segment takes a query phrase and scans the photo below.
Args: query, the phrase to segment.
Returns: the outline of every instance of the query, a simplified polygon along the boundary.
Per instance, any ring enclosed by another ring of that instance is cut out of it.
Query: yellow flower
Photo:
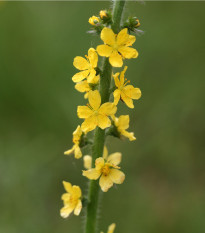
[[[107,13],[106,10],[101,10],[99,14],[101,19],[103,19],[103,17],[107,17]]]
[[[104,152],[103,157],[100,157],[95,160],[95,168],[92,168],[83,172],[83,176],[85,176],[89,179],[93,180],[97,180],[99,177],[99,184],[103,192],[107,192],[109,188],[113,187],[113,183],[120,184],[122,184],[125,178],[125,176],[123,172],[119,170],[121,168],[116,165],[119,165],[121,161],[121,153],[117,152],[112,154],[108,156],[108,154],[106,150],[104,150]]]
[[[64,207],[60,209],[60,214],[63,218],[67,218],[70,214],[73,210],[74,211],[74,215],[77,215],[77,217],[80,213],[82,208],[81,195],[81,190],[79,186],[74,185],[72,186],[69,182],[63,181],[63,184],[65,189],[67,193],[64,193],[61,198],[62,199],[64,203]]]
[[[101,32],[101,38],[104,42],[104,45],[101,45],[97,46],[97,51],[100,56],[102,56],[109,57],[109,61],[112,66],[115,67],[122,67],[124,58],[130,59],[133,58],[137,58],[138,54],[138,52],[133,48],[128,47],[130,46],[134,43],[136,39],[134,35],[129,35],[127,32],[127,28],[126,28],[122,30],[116,35],[114,33],[110,28],[105,27]]]
[[[113,233],[115,229],[116,225],[117,224],[113,223],[109,226],[107,233]],[[103,233],[102,231],[101,233]]]
[[[118,118],[114,116],[112,116],[113,122],[114,120],[114,125],[116,126],[117,130],[120,134],[121,135],[125,136],[126,137],[131,141],[136,140],[135,136],[134,138],[134,134],[133,132],[129,132],[125,130],[129,128],[129,115],[122,115]]]
[[[120,74],[120,79],[118,78],[119,74],[120,73],[115,73],[117,74],[113,75],[115,83],[115,84],[117,88],[113,93],[114,97],[114,104],[117,105],[120,99],[125,102],[126,105],[130,108],[134,108],[133,101],[133,99],[139,99],[141,96],[141,92],[139,88],[135,88],[131,85],[128,85],[126,84],[130,82],[125,80],[128,80],[126,79],[125,79],[124,75],[127,69],[127,67],[126,65],[124,69]]]
[[[78,91],[83,93],[86,92],[84,96],[85,99],[88,98],[88,94],[91,89],[92,91],[92,87],[97,85],[99,81],[99,75],[97,76],[95,76],[90,84],[89,82],[88,84],[87,80],[84,80],[80,82],[75,85],[75,89],[78,90]]]
[[[90,17],[88,22],[92,25],[94,25],[98,23],[99,22],[99,18],[95,16],[91,16],[93,17]]]
[[[108,116],[114,115],[117,111],[117,107],[112,103],[108,102],[101,105],[101,97],[99,91],[95,90],[96,91],[90,91],[88,95],[88,99],[89,103],[87,106],[78,106],[77,113],[79,118],[82,118],[86,120],[82,123],[81,127],[84,132],[88,132],[93,130],[94,129],[98,126],[102,129],[104,129],[110,126],[111,122]]]
[[[79,146],[82,134],[83,134],[83,132],[80,126],[78,125],[77,129],[73,132],[73,142],[74,144],[72,148],[64,152],[65,155],[69,155],[74,152],[75,158],[78,159],[82,157],[82,153]]]
[[[90,48],[88,51],[88,57],[86,54],[85,56],[87,59],[84,58],[79,56],[75,57],[74,60],[73,64],[78,70],[82,70],[80,72],[75,74],[72,78],[73,82],[79,82],[87,78],[88,83],[92,83],[92,82],[96,75],[96,71],[95,69],[97,66],[98,60],[98,56],[94,48]]]

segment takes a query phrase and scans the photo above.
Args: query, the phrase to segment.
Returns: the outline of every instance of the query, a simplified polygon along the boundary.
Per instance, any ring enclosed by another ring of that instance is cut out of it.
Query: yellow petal
[[[77,145],[76,145],[74,153],[76,159],[78,159],[82,157],[82,153],[79,146]]]
[[[66,218],[68,217],[73,210],[74,209],[73,206],[66,206],[62,208],[61,207],[60,213],[61,217]]]
[[[104,165],[105,163],[103,158],[101,157],[100,157],[96,159],[95,162],[95,169],[97,170],[101,170],[101,169]]]
[[[98,84],[100,77],[100,75],[96,75],[98,76],[94,76],[93,78],[89,78],[89,84],[96,84],[94,85]],[[90,89],[91,89],[91,88],[90,87]]]
[[[90,72],[89,70],[84,70],[86,71],[82,71],[78,73],[77,73],[72,77],[72,81],[75,82],[79,82],[86,78]]]
[[[90,89],[91,91],[91,89],[87,81],[88,80],[83,80],[85,81],[80,82],[75,85],[75,89],[78,91],[83,93],[84,92],[88,92]]]
[[[76,68],[79,70],[85,70],[89,68],[89,64],[87,60],[85,58],[78,56],[74,58],[74,60],[73,64],[75,67]]]
[[[81,129],[82,127],[82,130],[86,133],[93,130],[97,127],[97,122],[98,124],[97,119],[97,117],[96,116],[92,116],[86,119],[85,120],[82,124]]]
[[[115,51],[110,55],[109,60],[110,64],[114,67],[122,67],[123,64],[122,57],[117,51]]]
[[[103,158],[106,159],[107,159],[108,155],[108,150],[106,146],[104,146],[103,154]]]
[[[102,104],[98,111],[99,113],[100,114],[108,116],[113,115],[116,113],[117,109],[117,108],[114,103],[107,102],[107,103]]]
[[[101,98],[100,94],[98,90],[94,90],[96,91],[90,91],[88,97],[89,103],[91,107],[95,110],[98,110],[100,106],[101,102]]]
[[[117,89],[113,92],[114,100],[114,104],[117,105],[120,99],[121,91],[118,89]]]
[[[104,42],[106,44],[110,45],[114,45],[115,43],[115,35],[113,31],[112,30],[112,29],[105,27],[101,32],[101,38]]]
[[[129,108],[134,108],[133,101],[132,99],[122,92],[121,93],[121,98],[124,102]]]
[[[126,66],[125,65],[124,69],[120,74],[120,85],[123,86],[125,81],[124,75],[128,67]]]
[[[97,51],[100,56],[102,56],[109,57],[111,54],[113,50],[113,48],[107,45],[101,45],[97,46]]]
[[[128,85],[123,88],[123,92],[129,97],[133,99],[139,99],[141,96],[141,92],[139,88],[135,88],[131,85]]]
[[[73,153],[75,149],[75,144],[72,148],[64,152],[65,155],[69,155]]]
[[[73,136],[78,136],[79,138],[82,134],[82,131],[80,125],[78,125],[76,129],[73,133]]]
[[[129,37],[125,44],[125,46],[132,46],[132,44],[136,41],[136,37],[132,35],[129,35]]]
[[[78,202],[74,210],[74,215],[78,216],[80,213],[82,208],[82,204],[81,200],[78,200]]]
[[[113,75],[113,76],[116,87],[120,88],[121,84],[120,83],[119,78],[118,78],[120,73],[119,72]]]
[[[64,193],[61,197],[62,200],[65,201],[65,202],[70,200],[71,194],[69,193]]]
[[[101,127],[99,128],[104,129],[111,126],[111,122],[109,118],[106,116],[104,115],[100,115],[100,113],[97,117],[98,121],[98,127]]]
[[[96,75],[96,71],[93,69],[91,69],[89,74],[87,78],[87,82],[90,83],[91,83],[94,78]]]
[[[113,223],[109,226],[108,231],[107,233],[113,233],[116,227],[116,225],[117,224]]]
[[[117,36],[117,44],[120,45],[124,45],[126,43],[129,38],[129,34],[127,32],[127,28],[125,28],[119,32]]]
[[[125,129],[129,128],[129,122],[130,118],[129,120],[129,115],[121,115],[118,119],[118,127],[121,129]]]
[[[83,158],[84,163],[84,167],[87,169],[91,169],[92,165],[92,157],[89,155],[85,155]]]
[[[73,185],[72,189],[73,187],[73,197],[76,199],[80,198],[82,195],[82,194],[81,190],[79,186]]]
[[[134,88],[131,95],[132,97],[132,99],[139,99],[141,96],[141,90],[138,88]]]
[[[125,130],[123,130],[122,132],[121,130],[121,135],[125,136],[126,137],[131,141],[133,141],[137,139],[134,137],[134,133],[133,132],[129,132]]]
[[[108,156],[107,162],[112,164],[116,165],[116,166],[120,164],[122,156],[123,155],[119,152],[115,152],[117,153],[113,153]]]
[[[88,51],[88,58],[92,67],[95,67],[93,68],[97,67],[98,60],[98,56],[95,49],[94,48],[90,48]]]
[[[95,168],[91,169],[88,170],[84,171],[83,172],[83,176],[85,176],[89,179],[93,180],[97,180],[100,176],[101,175],[101,171],[100,170],[96,170]]]
[[[117,169],[111,169],[110,173],[109,174],[110,179],[115,183],[117,184],[121,184],[123,183],[125,178],[125,174],[121,171]]]
[[[64,189],[69,193],[72,193],[73,192],[71,183],[64,181],[63,182]]]
[[[123,57],[128,59],[132,58],[136,58],[138,57],[138,53],[136,49],[124,46],[122,46],[118,48],[118,50],[122,55]]]
[[[113,182],[110,177],[111,176],[106,176],[102,174],[101,178],[100,176],[99,184],[103,192],[107,192],[109,188],[111,188],[113,186]]]
[[[86,118],[90,117],[93,113],[93,111],[87,106],[78,106],[77,110],[77,114],[79,118]]]
[[[88,93],[89,92],[85,93],[84,98],[87,99],[88,97]]]

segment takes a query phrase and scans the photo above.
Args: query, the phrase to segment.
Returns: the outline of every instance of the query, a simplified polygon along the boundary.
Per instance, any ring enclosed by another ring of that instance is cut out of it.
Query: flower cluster
[[[105,131],[106,136],[111,135],[120,138],[126,137],[131,141],[136,140],[133,132],[128,132],[130,120],[129,115],[122,115],[117,117],[116,115],[120,102],[129,108],[133,109],[134,105],[133,100],[137,100],[141,97],[141,93],[140,89],[135,87],[124,77],[128,67],[123,65],[125,59],[138,58],[138,53],[136,49],[132,47],[137,37],[129,34],[131,26],[137,28],[140,24],[138,19],[129,19],[130,25],[122,27],[117,35],[112,29],[112,15],[110,11],[102,10],[98,16],[93,16],[88,18],[93,30],[100,33],[100,37],[104,44],[99,45],[95,48],[90,48],[86,57],[78,56],[74,57],[73,65],[79,72],[73,75],[72,80],[75,84],[75,89],[84,94],[84,98],[88,100],[87,105],[77,106],[77,117],[83,120],[82,124],[77,126],[76,130],[73,133],[73,144],[72,148],[64,152],[65,156],[73,153],[76,159],[83,157],[84,165],[85,170],[81,171],[83,176],[90,180],[99,180],[99,185],[102,191],[106,192],[115,184],[122,184],[125,179],[125,175],[120,169],[119,165],[122,159],[122,155],[119,151],[108,155],[108,151],[105,145],[103,154],[99,154],[95,162],[90,155],[83,155],[83,148],[93,143],[89,138],[89,133],[98,127]],[[76,215],[80,214],[85,198],[82,194],[79,186],[76,186],[64,181],[63,184],[67,193],[63,194],[62,198],[64,205],[60,212],[62,217],[67,218],[72,211]],[[114,86],[109,88],[112,92],[110,94],[112,101],[103,102],[99,87],[103,78],[102,72],[98,64],[99,56],[106,57],[109,62],[111,67],[115,67],[119,68],[123,67],[121,71],[111,75],[110,79],[113,79]],[[108,233],[114,233],[115,225],[113,222],[108,229]],[[92,168],[92,161],[95,166]]]

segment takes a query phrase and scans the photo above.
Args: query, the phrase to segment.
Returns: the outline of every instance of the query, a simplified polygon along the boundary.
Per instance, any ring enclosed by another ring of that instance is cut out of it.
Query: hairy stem
[[[86,217],[85,233],[96,233],[97,217],[98,205],[99,193],[100,189],[99,185],[99,181],[91,180],[89,185],[88,198],[87,212]],[[100,80],[100,85],[99,89],[101,97],[102,103],[108,102],[109,101],[110,93],[110,87],[112,71],[112,67],[109,62],[108,58],[104,58],[103,60],[102,69],[102,74]],[[105,140],[105,130],[103,130],[98,127],[97,127],[94,134],[94,140],[92,150],[92,167],[94,167],[95,161],[95,159],[102,156]],[[121,1],[116,0],[114,1],[113,10],[113,21],[112,28],[115,33],[118,33],[120,29],[120,24],[125,3],[125,0]]]

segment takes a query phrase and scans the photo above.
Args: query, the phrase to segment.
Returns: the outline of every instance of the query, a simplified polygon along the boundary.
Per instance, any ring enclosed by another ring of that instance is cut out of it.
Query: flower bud
[[[95,16],[91,16],[93,17],[90,17],[88,22],[92,25],[95,26],[98,22],[99,24],[99,18]]]
[[[107,16],[107,11],[105,10],[101,10],[99,14],[101,19],[108,17]]]

